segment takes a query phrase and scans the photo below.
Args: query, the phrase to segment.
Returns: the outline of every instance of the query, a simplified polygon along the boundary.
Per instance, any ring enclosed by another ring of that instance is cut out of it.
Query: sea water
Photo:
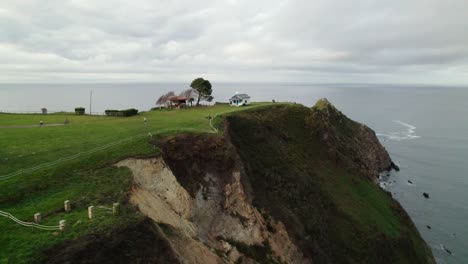
[[[284,101],[301,103],[311,107],[320,98],[327,98],[340,110],[352,119],[364,123],[376,131],[379,138],[401,170],[381,178],[381,186],[392,194],[404,207],[433,251],[438,263],[468,263],[468,87],[417,85],[349,84],[281,84],[213,83],[214,101],[225,102],[237,92],[250,94],[252,101]],[[89,109],[91,98],[92,112],[101,113],[108,109],[136,108],[140,110],[149,110],[161,94],[171,91],[180,92],[188,88],[189,83],[172,83],[162,84],[141,83],[131,84],[0,84],[0,111],[21,112],[39,112],[43,107],[51,111],[70,111],[79,106]],[[424,192],[429,193],[429,200],[422,196]]]

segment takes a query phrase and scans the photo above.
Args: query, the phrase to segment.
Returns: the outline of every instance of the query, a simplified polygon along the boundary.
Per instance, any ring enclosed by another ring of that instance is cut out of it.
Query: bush
[[[113,116],[126,117],[133,116],[138,114],[138,111],[139,110],[131,108],[133,109],[119,110],[105,110],[105,114],[108,116]]]
[[[78,115],[84,115],[85,113],[85,108],[81,107],[77,107],[76,109],[75,107],[75,114]]]

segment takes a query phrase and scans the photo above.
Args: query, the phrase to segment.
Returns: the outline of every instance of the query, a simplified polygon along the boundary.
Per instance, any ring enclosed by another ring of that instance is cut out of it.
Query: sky
[[[468,84],[468,0],[341,0],[202,0],[196,1],[172,0],[0,0],[0,83],[55,83],[108,82],[186,82],[200,76],[218,82],[392,83]]]

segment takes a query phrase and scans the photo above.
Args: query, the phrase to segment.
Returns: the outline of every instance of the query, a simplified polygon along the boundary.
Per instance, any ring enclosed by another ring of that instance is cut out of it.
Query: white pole
[[[91,116],[92,114],[92,90],[90,90],[90,112],[89,112]]]

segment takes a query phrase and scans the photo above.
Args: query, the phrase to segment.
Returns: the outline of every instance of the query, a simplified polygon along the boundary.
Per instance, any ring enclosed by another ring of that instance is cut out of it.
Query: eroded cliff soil
[[[166,225],[168,239],[183,263],[221,263],[225,262],[244,263],[262,262],[267,263],[311,263],[311,261],[303,257],[300,251],[290,238],[283,224],[268,216],[265,218],[263,214],[251,204],[251,198],[242,182],[242,168],[235,159],[235,155],[221,138],[185,135],[169,139],[162,143],[163,157],[148,159],[128,159],[120,162],[116,165],[130,168],[134,174],[135,185],[131,192],[130,200],[143,213],[158,223]],[[170,168],[176,168],[177,178]]]

